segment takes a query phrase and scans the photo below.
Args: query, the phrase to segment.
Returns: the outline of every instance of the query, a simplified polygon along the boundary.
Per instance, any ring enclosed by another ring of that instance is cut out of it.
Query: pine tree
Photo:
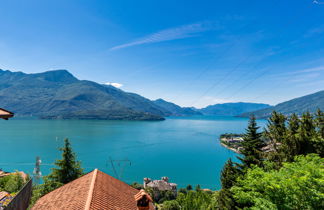
[[[316,125],[319,135],[323,140],[324,138],[324,114],[319,108],[316,113]]]
[[[299,141],[300,147],[299,154],[306,154],[314,152],[313,142],[312,142],[316,137],[316,133],[315,124],[314,120],[312,116],[309,112],[307,112],[302,115],[300,126],[298,131],[299,137]]]
[[[241,153],[244,157],[238,157],[241,161],[242,162],[241,167],[242,170],[244,170],[251,167],[252,165],[256,165],[261,166],[262,164],[262,153],[261,149],[263,145],[263,142],[261,138],[262,134],[258,131],[259,127],[257,125],[255,117],[252,115],[250,118],[248,128],[246,129],[246,133],[244,136],[242,144],[243,149],[242,149]]]
[[[288,122],[287,135],[285,143],[282,145],[283,147],[284,152],[286,156],[286,160],[290,162],[293,161],[295,156],[299,154],[300,154],[300,144],[298,136],[298,132],[300,125],[300,121],[297,115],[296,114],[292,114],[290,117]]]
[[[221,189],[219,192],[218,198],[217,201],[218,205],[218,209],[227,210],[232,210],[237,209],[236,207],[236,203],[230,190],[228,189]]]
[[[225,164],[221,172],[221,180],[222,188],[218,197],[218,201],[219,209],[235,209],[235,201],[230,190],[231,187],[235,185],[237,177],[238,177],[238,170],[234,165],[231,159],[229,159]]]
[[[193,189],[191,185],[189,183],[186,188],[187,191],[191,191]]]
[[[275,111],[274,110],[271,116],[268,120],[267,129],[266,127],[265,134],[266,136],[270,142],[270,144],[273,149],[273,151],[268,153],[267,154],[268,159],[272,161],[276,162],[280,165],[283,160],[284,158],[285,160],[285,146],[287,139],[286,137],[287,131],[285,123],[286,123],[286,117],[282,114]]]
[[[64,142],[65,143],[64,147],[59,149],[62,151],[62,159],[55,162],[55,165],[59,167],[58,168],[54,168],[53,167],[52,172],[49,176],[49,178],[53,181],[65,184],[69,182],[74,180],[79,177],[83,174],[83,170],[80,165],[80,162],[76,160],[76,156],[72,149],[71,145],[68,139],[65,139]]]
[[[324,113],[319,109],[318,108],[315,118],[316,126],[317,136],[313,142],[313,146],[316,153],[320,155],[322,157],[324,157]]]
[[[234,165],[231,159],[229,159],[225,164],[221,172],[221,179],[222,189],[230,189],[235,183],[238,176],[238,170]]]

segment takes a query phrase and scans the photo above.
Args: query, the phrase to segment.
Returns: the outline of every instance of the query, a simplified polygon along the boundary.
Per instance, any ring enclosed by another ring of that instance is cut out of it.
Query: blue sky
[[[225,1],[157,0],[134,1],[98,0],[87,1],[79,0],[33,0],[23,1],[1,0],[0,13],[0,68],[30,73],[58,69],[67,69],[80,79],[92,80],[101,83],[111,83],[122,84],[121,89],[137,93],[151,99],[163,98],[183,106],[191,106],[202,107],[210,104],[241,101],[260,102],[274,104],[324,89],[324,0],[315,3],[311,0],[271,0],[267,1],[253,0],[246,1],[238,0]]]

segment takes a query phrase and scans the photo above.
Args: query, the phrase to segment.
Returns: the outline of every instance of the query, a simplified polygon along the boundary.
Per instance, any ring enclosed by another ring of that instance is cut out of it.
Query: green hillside
[[[239,116],[246,117],[247,117],[253,114],[258,118],[265,118],[269,117],[274,110],[286,115],[289,115],[293,113],[300,115],[304,112],[308,111],[312,113],[314,113],[318,108],[322,110],[324,110],[324,91],[320,91],[315,93],[297,98],[281,103],[273,107],[268,108],[252,112],[245,113]]]
[[[58,70],[35,74],[27,74],[20,72],[13,72],[0,70],[0,98],[1,106],[6,108],[14,112],[19,116],[37,116],[43,118],[61,118],[68,119],[72,118],[83,119],[110,119],[145,120],[162,120],[164,115],[164,111],[148,99],[136,94],[125,92],[112,86],[104,85],[89,81],[83,80],[79,80],[66,70]]]

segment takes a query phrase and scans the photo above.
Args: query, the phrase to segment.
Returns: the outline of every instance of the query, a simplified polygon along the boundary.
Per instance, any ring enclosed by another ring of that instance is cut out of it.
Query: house
[[[0,118],[7,120],[15,115],[14,114],[14,113],[11,112],[7,110],[0,108]]]
[[[78,209],[90,210],[153,210],[154,208],[151,197],[144,191],[140,191],[121,181],[112,177],[105,173],[96,169],[91,172],[71,182],[66,184],[55,190],[45,195],[38,200],[32,208],[32,210],[52,210],[56,209],[61,210],[80,210]]]
[[[175,196],[177,195],[177,184],[175,183],[169,183],[169,178],[167,177],[162,177],[161,180],[152,180],[149,178],[144,178],[144,185],[143,183],[144,189],[149,188],[151,188],[153,192],[153,195],[154,199],[158,200],[160,196],[161,192],[169,191],[170,192]]]

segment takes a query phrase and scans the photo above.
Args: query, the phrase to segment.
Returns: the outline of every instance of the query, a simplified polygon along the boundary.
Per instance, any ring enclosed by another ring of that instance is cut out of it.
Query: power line
[[[260,74],[254,78],[251,78],[253,79],[249,81],[240,88],[239,89],[238,91],[237,91],[229,97],[226,97],[228,98],[226,99],[231,98],[237,94],[243,89],[244,89],[250,85],[255,81],[263,76],[269,72],[265,70],[265,71]],[[293,21],[296,19],[292,18],[291,17],[291,21],[289,21],[288,20],[287,25],[290,25],[292,20]],[[213,89],[214,87],[210,88],[209,87],[208,91],[207,91],[205,92],[209,92],[209,90]],[[201,99],[199,98],[198,98],[195,103],[199,100]],[[298,16],[303,17],[303,16],[299,14]],[[281,35],[282,37],[282,32]],[[256,66],[259,64],[255,65]]]

